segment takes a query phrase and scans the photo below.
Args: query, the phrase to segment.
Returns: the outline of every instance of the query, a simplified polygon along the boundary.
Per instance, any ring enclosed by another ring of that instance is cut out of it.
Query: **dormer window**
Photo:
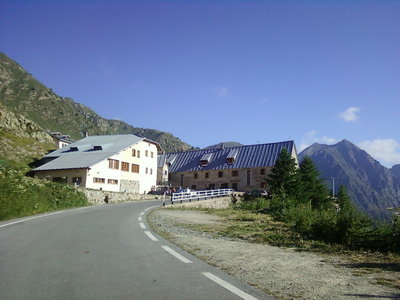
[[[228,154],[227,159],[226,157],[226,161],[228,164],[232,164],[234,163],[238,153],[238,149],[232,149]]]
[[[70,147],[70,151],[78,151],[78,147]]]
[[[93,146],[93,150],[96,151],[102,150],[102,146]]]
[[[200,166],[204,167],[207,166],[208,166],[209,162],[210,162],[212,157],[212,153],[209,153],[205,154],[201,157],[200,162]]]
[[[200,162],[200,166],[204,167],[208,165],[208,160],[201,160]]]

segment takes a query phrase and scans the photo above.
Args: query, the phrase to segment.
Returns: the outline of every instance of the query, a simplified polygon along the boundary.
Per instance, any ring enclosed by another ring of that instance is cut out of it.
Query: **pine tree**
[[[288,152],[286,148],[283,148],[279,155],[274,166],[271,170],[271,174],[267,180],[268,185],[272,194],[278,195],[283,198],[296,196],[297,190],[297,168],[295,159],[291,157],[290,153]]]
[[[299,173],[299,189],[297,198],[299,203],[306,204],[311,208],[320,210],[324,208],[328,208],[333,201],[329,198],[329,192],[323,181],[319,178],[320,174],[311,158],[305,157],[300,165],[298,175]]]

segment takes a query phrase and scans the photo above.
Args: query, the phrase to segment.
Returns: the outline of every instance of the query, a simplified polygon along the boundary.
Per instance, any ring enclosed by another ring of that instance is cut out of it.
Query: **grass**
[[[198,208],[183,208],[186,210],[197,210],[221,217],[221,221],[210,224],[186,224],[180,223],[175,225],[185,227],[194,230],[202,231],[215,236],[220,236],[244,240],[248,242],[260,244],[267,244],[273,246],[294,248],[299,251],[308,251],[317,253],[323,255],[328,260],[334,257],[339,257],[344,263],[340,263],[339,266],[344,267],[351,268],[354,275],[361,276],[367,274],[375,279],[377,284],[381,284],[390,287],[400,289],[400,257],[398,254],[388,253],[387,254],[369,251],[353,251],[345,249],[342,245],[330,244],[324,242],[304,239],[297,233],[290,229],[285,223],[276,221],[269,215],[264,213],[256,213],[234,208],[222,209]],[[153,228],[161,235],[166,235],[153,224]],[[181,208],[175,207],[170,209],[178,210]]]

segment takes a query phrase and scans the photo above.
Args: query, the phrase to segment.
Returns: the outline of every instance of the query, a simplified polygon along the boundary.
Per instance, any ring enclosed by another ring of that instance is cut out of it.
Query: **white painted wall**
[[[112,159],[119,160],[119,169],[110,169],[108,158],[90,167],[89,170],[60,170],[36,172],[36,176],[39,178],[52,180],[55,177],[68,177],[67,183],[72,184],[72,177],[82,177],[82,181],[81,186],[92,189],[101,189],[105,191],[109,191],[120,192],[121,180],[130,180],[139,182],[139,194],[147,193],[156,186],[157,174],[157,147],[155,144],[144,141],[140,141],[139,143],[135,144],[110,157]],[[126,162],[129,163],[129,171],[127,172],[121,170],[122,162]],[[132,164],[136,164],[140,166],[139,173],[132,173]],[[104,178],[105,183],[100,183],[94,182],[94,178]],[[107,182],[110,179],[118,180],[118,184],[111,184]],[[136,156],[132,157],[132,149],[136,150]],[[140,150],[140,158],[137,154]],[[148,154],[146,157],[146,149]]]
[[[93,166],[91,168],[88,175],[86,188],[101,189],[107,191],[120,191],[121,180],[127,180],[138,181],[140,185],[139,193],[147,193],[156,186],[157,168],[157,149],[156,145],[141,140],[140,142],[110,157],[110,159],[114,159],[119,161],[119,170],[109,168],[109,164],[108,159],[104,160]],[[121,171],[123,161],[129,163],[129,171]],[[132,164],[136,164],[139,165],[139,173],[132,172]],[[105,183],[95,183],[93,179],[96,178],[105,178]],[[113,179],[118,180],[118,184],[109,184],[107,179]],[[132,150],[136,149],[136,157],[132,156]],[[140,157],[138,157],[138,151],[140,151]],[[148,156],[146,156],[146,151],[147,149]],[[153,153],[153,157],[151,157],[151,153]]]

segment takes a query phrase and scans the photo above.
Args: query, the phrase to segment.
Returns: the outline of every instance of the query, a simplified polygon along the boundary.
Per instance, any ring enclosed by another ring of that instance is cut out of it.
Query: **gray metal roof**
[[[200,171],[209,170],[232,169],[249,168],[275,166],[275,162],[283,148],[286,148],[291,154],[295,146],[294,141],[285,141],[285,142],[251,145],[221,149],[206,149],[182,152],[171,153],[167,153],[159,156],[159,160],[161,159],[170,162],[169,172],[179,172]],[[200,164],[201,159],[210,155],[213,155],[207,166],[202,167]],[[227,164],[227,157],[235,158],[233,164]],[[170,158],[174,158],[174,161],[171,163]]]
[[[70,169],[87,168],[139,142],[147,139],[139,137],[132,134],[127,135],[114,135],[90,136],[50,153],[45,156],[47,158],[55,158],[47,163],[34,169],[33,171],[39,171],[61,169]]]

